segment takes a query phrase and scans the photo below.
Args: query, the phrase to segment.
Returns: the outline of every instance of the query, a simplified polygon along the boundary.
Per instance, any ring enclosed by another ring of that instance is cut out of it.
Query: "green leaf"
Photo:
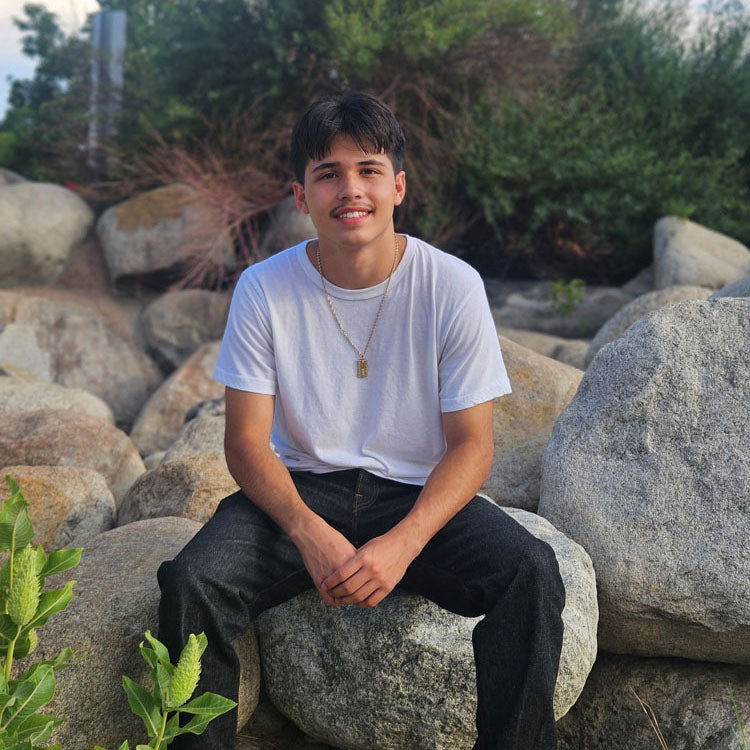
[[[13,495],[10,499],[4,502],[0,514],[0,550],[9,550],[13,553],[29,544],[33,536],[33,527],[28,516],[27,508],[28,504],[20,493]]]
[[[42,665],[37,669],[33,670],[29,678],[17,685],[14,691],[15,702],[8,713],[3,715],[3,722],[0,729],[7,729],[16,728],[28,715],[33,713],[51,700],[54,695],[55,685],[54,673],[50,665]]]
[[[40,666],[47,665],[51,667],[55,671],[68,667],[72,663],[73,653],[69,647],[65,647],[54,659],[41,661],[31,665],[23,674],[20,679],[22,680],[29,679],[30,675],[36,671]]]
[[[145,633],[145,637],[151,645],[159,660],[166,664],[171,664],[170,656],[168,650],[165,645],[152,635],[150,631],[146,629]]]
[[[25,719],[19,726],[16,733],[17,739],[28,740],[33,743],[44,742],[48,741],[54,728],[65,722],[65,719],[49,716],[42,714],[32,714]]]
[[[150,738],[157,735],[163,719],[155,700],[151,694],[146,691],[143,687],[126,676],[123,676],[122,681],[132,712],[143,720]]]
[[[80,563],[81,555],[84,548],[77,548],[75,549],[68,549],[58,550],[51,553],[40,573],[42,578],[59,573],[76,566]]]
[[[139,646],[141,654],[144,659],[151,668],[151,669],[155,669],[158,663],[158,658],[154,650],[146,646],[141,642]]]
[[[15,638],[18,632],[18,628],[7,613],[0,613],[0,643],[5,642],[7,643]]]
[[[26,628],[38,628],[45,624],[51,615],[65,609],[72,598],[73,593],[72,590],[75,581],[69,581],[63,588],[43,593],[40,598],[40,602],[35,615],[30,622],[26,624]]]
[[[194,699],[179,709],[180,713],[187,713],[194,714],[193,718],[183,727],[179,730],[178,734],[192,733],[197,735],[201,734],[213,719],[231,710],[237,705],[235,701],[213,693],[207,692]]]

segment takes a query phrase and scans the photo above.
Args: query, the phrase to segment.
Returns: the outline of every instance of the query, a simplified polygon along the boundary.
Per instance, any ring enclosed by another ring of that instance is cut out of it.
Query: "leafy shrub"
[[[0,743],[0,747],[10,750],[39,750],[45,747],[60,749],[60,745],[41,745],[49,740],[55,727],[65,720],[43,714],[38,711],[53,699],[55,687],[55,672],[69,665],[72,655],[71,649],[66,648],[54,659],[32,663],[19,676],[13,677],[14,660],[22,659],[34,651],[38,640],[36,631],[45,624],[51,615],[64,609],[71,600],[74,581],[70,581],[61,589],[43,591],[46,577],[70,569],[79,563],[82,549],[57,550],[47,556],[41,546],[32,547],[33,529],[27,510],[28,505],[16,484],[9,476],[5,478],[13,494],[4,502],[0,511],[0,551],[8,553],[0,569]]]
[[[147,630],[145,636],[151,647],[146,647],[142,641],[139,647],[142,655],[151,668],[150,677],[153,685],[151,693],[127,676],[123,676],[123,686],[127,694],[131,709],[144,723],[150,740],[148,745],[137,744],[136,750],[164,750],[178,735],[190,733],[199,736],[213,719],[235,707],[236,702],[210,692],[206,692],[190,700],[197,686],[201,669],[200,658],[207,645],[205,634],[190,635],[176,666],[171,663],[167,648]],[[187,714],[192,717],[184,726],[180,726],[180,714]],[[127,739],[117,750],[130,750]],[[98,745],[94,750],[105,750]]]

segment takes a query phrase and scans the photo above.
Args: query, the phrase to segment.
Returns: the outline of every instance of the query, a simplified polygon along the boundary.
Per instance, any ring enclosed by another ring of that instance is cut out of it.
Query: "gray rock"
[[[57,185],[22,181],[0,187],[0,283],[4,288],[25,284],[51,284],[57,280],[76,245],[83,240],[93,223],[93,213],[86,203],[73,192]]]
[[[707,287],[686,286],[675,286],[657,290],[641,295],[623,307],[609,320],[598,331],[591,342],[585,357],[585,370],[596,354],[604,345],[613,341],[621,335],[635,322],[649,313],[671,303],[692,300],[706,300],[712,292]]]
[[[53,377],[50,353],[40,347],[34,326],[11,323],[7,323],[0,334],[0,363],[13,369],[19,369],[42,380],[51,381]]]
[[[49,355],[51,376],[55,383],[85,390],[98,396],[112,408],[118,424],[126,427],[130,425],[149,396],[161,382],[161,375],[154,363],[127,338],[123,337],[96,308],[67,299],[58,299],[36,295],[29,297],[18,305],[15,322],[34,330],[38,347]]]
[[[194,190],[184,185],[170,185],[144,193],[112,207],[103,213],[97,224],[97,230],[112,281],[117,287],[125,289],[138,289],[142,287],[164,288],[195,268],[196,261],[203,263],[206,273],[213,274],[235,266],[234,250],[223,219],[219,212]]]
[[[6,168],[0,167],[0,186],[4,186],[17,184],[26,182],[30,182],[26,178]]]
[[[270,255],[309,239],[317,238],[317,231],[309,215],[302,213],[296,206],[294,196],[287,196],[276,208],[271,214],[270,224],[260,244],[260,252],[262,256]]]
[[[104,476],[117,504],[137,478],[146,470],[135,447],[126,435],[110,423],[85,414],[64,410],[48,409],[36,411],[1,411],[3,429],[0,433],[0,465],[52,466],[74,466],[93,469]]]
[[[745,277],[725,286],[711,295],[709,299],[714,299],[732,297],[750,297],[750,276]]]
[[[748,746],[740,739],[737,719],[732,702],[733,695],[741,715],[746,720],[750,706],[750,668],[695,662],[684,660],[610,655],[600,652],[584,689],[576,704],[558,724],[559,750],[640,750],[659,747],[656,735],[634,692],[653,710],[660,729],[670,750],[744,750]]]
[[[34,528],[34,543],[42,545],[47,552],[68,547],[78,547],[94,536],[110,529],[114,526],[116,511],[114,499],[104,477],[93,469],[63,466],[5,466],[0,471],[0,477],[10,476],[19,484],[20,489],[29,505],[28,512]],[[9,487],[0,485],[0,501],[10,497]]]
[[[374,609],[327,607],[314,590],[262,614],[258,622],[264,684],[273,703],[308,735],[339,748],[355,748],[362,750],[444,748],[470,747],[475,739],[475,674],[470,633],[478,619],[456,616],[419,597],[395,590]],[[558,558],[567,598],[564,614],[565,634],[555,700],[555,712],[558,717],[564,714],[578,697],[595,657],[597,610],[593,569],[585,552],[541,519],[516,508],[506,510],[533,533],[550,542]]]
[[[601,619],[599,637],[600,648],[619,653],[672,656],[750,664],[750,547],[747,543],[750,508],[750,423],[747,406],[750,401],[750,305],[744,299],[678,303],[662,308],[634,324],[623,336],[601,350],[586,373],[574,399],[557,420],[544,457],[539,512],[589,551],[597,573]]]
[[[159,591],[156,572],[162,562],[173,558],[200,528],[200,524],[183,518],[161,518],[134,523],[99,535],[86,544],[80,566],[48,580],[50,587],[58,587],[70,579],[75,579],[74,596],[68,608],[50,619],[39,639],[38,658],[50,658],[69,645],[79,658],[72,666],[57,673],[56,695],[47,713],[70,718],[57,731],[55,737],[67,750],[90,750],[94,743],[116,748],[128,737],[132,747],[147,740],[142,722],[131,713],[121,682],[122,674],[143,683],[149,671],[138,650],[146,629],[157,632]],[[257,644],[255,632],[251,629],[235,642],[242,668],[239,720],[243,725],[257,705],[259,685]]]
[[[168,461],[178,458],[184,458],[201,454],[213,454],[224,458],[224,446],[225,416],[207,416],[197,418],[187,422],[172,445],[166,453],[163,460]]]
[[[493,419],[495,452],[490,474],[481,489],[495,499],[499,505],[517,507],[532,511],[536,510],[539,500],[542,456],[556,419],[574,395],[583,373],[501,337],[501,346],[513,393],[495,399]]]
[[[650,292],[654,290],[654,273],[653,264],[641,270],[635,277],[634,277],[624,284],[622,286],[623,291],[639,296]]]
[[[114,423],[114,416],[109,406],[98,397],[86,391],[37,380],[25,380],[14,377],[0,377],[0,411],[35,411],[41,409],[62,409],[87,414],[93,417]]]
[[[185,419],[186,423],[193,419],[208,416],[219,416],[224,417],[226,412],[225,400],[224,396],[206,400],[194,405],[186,412]]]
[[[555,359],[578,369],[585,369],[584,358],[590,342],[586,339],[569,339],[558,336],[520,329],[500,327],[498,333],[516,343],[549,358]]]
[[[657,222],[654,228],[653,242],[655,287],[661,289],[675,285],[694,285],[717,289],[750,274],[750,250],[736,240],[692,222],[674,217],[664,217]]]
[[[142,316],[143,324],[149,347],[155,359],[168,371],[179,367],[204,343],[221,339],[225,327],[230,299],[227,294],[198,289],[189,289],[169,292],[159,297],[144,310]]]
[[[130,434],[131,438],[140,450],[142,455],[146,455],[168,449],[177,437],[184,424],[186,412],[193,406],[208,399],[222,397],[224,393],[224,386],[214,380],[212,375],[218,354],[220,341],[202,345],[200,349],[193,354],[184,365],[172,374],[155,392],[144,406],[136,421]]]
[[[158,467],[163,461],[167,451],[158,451],[147,456],[143,458],[144,464],[148,472]]]
[[[223,456],[209,455],[197,455],[165,461],[156,468],[141,475],[131,487],[119,507],[118,526],[145,519],[169,516],[178,516],[204,523],[210,519],[220,501],[225,497],[237,492],[239,488],[227,470]]]
[[[513,293],[508,295],[503,305],[492,309],[494,319],[497,326],[537,331],[567,338],[579,338],[592,336],[600,326],[619,309],[632,300],[633,295],[615,287],[605,287],[587,286],[583,287],[583,300],[570,315],[563,316],[554,312],[549,296],[552,290],[552,285],[548,283],[540,283],[522,293]]]

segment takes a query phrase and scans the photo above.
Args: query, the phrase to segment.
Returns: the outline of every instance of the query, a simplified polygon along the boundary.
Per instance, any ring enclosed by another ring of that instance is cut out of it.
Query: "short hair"
[[[290,160],[295,177],[300,183],[304,183],[304,173],[308,161],[323,159],[330,151],[334,140],[341,135],[349,136],[365,151],[387,154],[391,160],[395,174],[402,170],[405,156],[406,141],[402,128],[390,109],[382,101],[371,95],[360,92],[350,92],[337,96],[324,98],[313,102],[297,121],[294,127],[291,140]]]

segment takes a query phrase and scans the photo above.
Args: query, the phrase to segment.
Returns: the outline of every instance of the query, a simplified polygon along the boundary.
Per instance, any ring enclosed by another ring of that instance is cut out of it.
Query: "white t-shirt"
[[[368,376],[357,378],[357,353],[341,333],[328,305],[317,268],[307,259],[305,241],[246,269],[236,285],[214,376],[217,381],[236,389],[276,396],[271,439],[286,468],[320,473],[360,467],[382,477],[421,486],[446,450],[440,413],[464,409],[511,392],[497,336],[481,278],[468,264],[415,238],[407,237],[406,250],[392,277],[388,294],[367,352]],[[325,282],[339,318],[354,343],[362,350],[371,330],[386,283],[352,291]]]

